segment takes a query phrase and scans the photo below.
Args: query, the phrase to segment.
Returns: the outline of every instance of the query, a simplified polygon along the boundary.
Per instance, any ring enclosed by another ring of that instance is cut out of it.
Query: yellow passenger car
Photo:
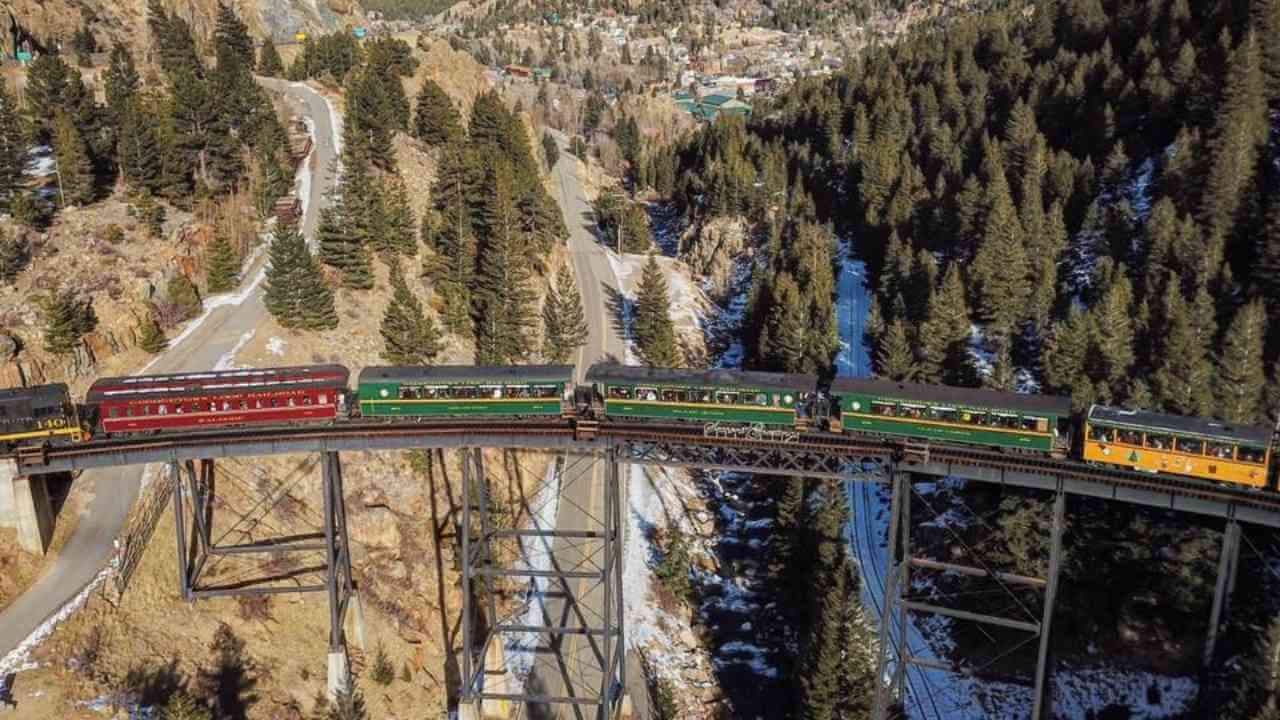
[[[1266,487],[1271,453],[1271,429],[1251,426],[1237,426],[1217,421],[1142,411],[1134,411],[1094,405],[1086,417],[1083,444],[1083,460],[1126,467],[1147,472],[1176,474],[1214,481],[1258,487]]]

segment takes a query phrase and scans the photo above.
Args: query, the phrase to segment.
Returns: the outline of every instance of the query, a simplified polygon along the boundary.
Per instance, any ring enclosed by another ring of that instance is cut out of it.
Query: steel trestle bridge
[[[460,703],[475,710],[486,700],[571,706],[579,718],[583,706],[595,707],[594,718],[616,717],[625,685],[626,655],[622,621],[620,464],[668,466],[838,480],[866,480],[868,465],[882,469],[892,489],[890,553],[880,631],[875,718],[888,718],[894,703],[905,696],[904,674],[910,665],[963,672],[942,662],[912,656],[904,641],[895,641],[890,627],[906,628],[908,613],[938,615],[1026,632],[1038,640],[1033,719],[1050,717],[1049,632],[1058,586],[1066,498],[1071,494],[1225,519],[1224,534],[1203,661],[1209,665],[1235,582],[1242,522],[1280,529],[1280,496],[1168,476],[1095,466],[1078,461],[952,445],[924,445],[898,439],[607,420],[585,432],[567,419],[512,422],[462,421],[394,422],[360,420],[327,425],[226,429],[97,440],[11,455],[18,476],[26,476],[153,463],[167,464],[175,514],[181,595],[187,600],[217,596],[304,592],[327,593],[330,610],[330,690],[347,681],[345,617],[356,588],[352,578],[340,457],[342,452],[464,449],[461,523],[463,607]],[[912,482],[915,475],[947,477],[1046,491],[1053,495],[1047,578],[1031,578],[912,556],[910,539]],[[319,455],[323,479],[323,534],[219,548],[211,536],[216,460],[286,454]],[[481,447],[603,457],[606,463],[604,510],[598,529],[572,531],[496,528],[492,519]],[[486,650],[503,632],[586,636],[601,667],[589,693],[566,687],[563,694],[486,691]],[[583,619],[579,626],[505,624],[497,618],[492,592],[482,603],[473,597],[477,583],[496,577],[548,577],[561,584],[572,604],[571,579],[591,580],[604,590],[604,612],[593,623]],[[928,604],[909,598],[912,571],[936,571],[987,579],[1008,587],[1039,589],[1043,600],[1038,618],[1010,619]],[[201,571],[211,555],[282,553],[324,551],[323,584],[261,587],[249,582],[230,587],[202,586]],[[523,534],[551,539],[599,539],[602,560],[593,571],[502,568],[495,562],[492,542]]]

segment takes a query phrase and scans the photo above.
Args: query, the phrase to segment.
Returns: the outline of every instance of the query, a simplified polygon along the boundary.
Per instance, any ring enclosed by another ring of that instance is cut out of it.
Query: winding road
[[[617,279],[606,252],[592,232],[595,222],[592,207],[578,173],[579,163],[567,150],[567,137],[552,131],[562,150],[552,170],[553,195],[561,207],[568,230],[570,255],[588,323],[588,339],[575,358],[577,378],[581,381],[590,365],[603,361],[626,362],[626,341],[617,321],[616,304],[621,295]],[[599,639],[585,634],[550,636],[542,650],[545,660],[534,666],[526,689],[581,698],[597,698],[605,664]],[[604,462],[594,462],[563,477],[556,521],[557,530],[601,530],[603,513]],[[593,579],[565,580],[559,591],[548,592],[543,610],[545,623],[569,629],[600,625],[605,602],[602,585]],[[561,570],[597,569],[603,565],[602,543],[556,538],[552,549],[553,557]],[[567,717],[578,720],[596,717],[593,706],[557,706],[533,705],[526,709],[529,718]],[[629,659],[630,679],[639,678],[638,665]],[[643,689],[643,680],[628,685]],[[626,509],[622,513],[624,530]],[[642,710],[636,717],[646,717]]]
[[[93,499],[52,567],[30,588],[0,613],[0,677],[22,658],[10,657],[30,636],[80,594],[109,561],[114,544],[138,495],[143,470],[141,466],[88,472],[78,482],[92,484]],[[244,275],[241,289],[232,295],[206,299],[204,313],[159,357],[144,369],[148,372],[174,372],[208,370],[236,349],[246,334],[254,332],[268,316],[258,291],[267,254],[260,253]],[[307,237],[312,236],[322,204],[335,179],[330,175],[336,153],[335,135],[328,101],[306,85],[259,77],[259,82],[270,90],[281,92],[293,111],[309,119],[315,134],[314,148],[308,163],[312,174],[302,228]]]

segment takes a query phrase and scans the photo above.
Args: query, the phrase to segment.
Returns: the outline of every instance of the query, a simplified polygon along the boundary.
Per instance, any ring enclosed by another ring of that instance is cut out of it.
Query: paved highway
[[[138,494],[142,467],[85,472],[80,482],[93,484],[94,497],[76,529],[51,568],[41,579],[0,614],[0,660],[25,641],[31,633],[82,591],[108,562],[114,543]],[[235,297],[241,302],[226,302],[208,311],[198,326],[148,366],[147,372],[175,372],[210,369],[239,343],[243,335],[258,328],[268,316],[256,287]],[[308,87],[277,80],[260,79],[267,88],[283,91],[293,109],[311,119],[316,137],[311,165],[313,175],[302,229],[310,237],[317,222],[319,208],[334,180],[329,173],[335,153],[334,131],[327,101]],[[266,260],[264,252],[246,274],[246,283],[254,282]]]
[[[579,381],[591,364],[607,360],[626,361],[626,343],[613,310],[620,295],[616,276],[606,254],[591,230],[594,226],[592,208],[582,184],[576,159],[566,151],[567,137],[553,132],[561,146],[561,155],[552,170],[553,194],[562,209],[569,232],[569,250],[588,322],[588,341],[575,358]],[[576,634],[546,637],[547,647],[532,671],[527,689],[577,697],[597,697],[604,672],[603,647],[599,638]],[[603,513],[604,465],[598,462],[589,466],[571,463],[563,476],[556,523],[559,530],[600,530]],[[588,625],[600,627],[604,601],[602,585],[596,580],[565,580],[569,587],[550,587],[545,607],[547,624],[570,628]],[[604,560],[601,543],[556,539],[552,554],[560,570],[592,570],[602,566]],[[594,718],[596,709],[590,706],[528,707],[528,717]],[[620,513],[625,527],[627,512]]]

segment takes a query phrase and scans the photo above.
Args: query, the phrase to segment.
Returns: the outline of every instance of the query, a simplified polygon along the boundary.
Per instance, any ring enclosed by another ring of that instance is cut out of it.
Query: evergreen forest
[[[834,375],[836,271],[846,252],[866,263],[873,296],[866,336],[875,375],[890,379],[1070,396],[1077,409],[1100,403],[1260,425],[1275,423],[1280,404],[1280,67],[1280,1],[1191,2],[1187,0],[1056,0],[1005,3],[990,12],[945,14],[893,44],[868,48],[830,77],[801,79],[777,97],[755,101],[750,120],[721,119],[671,145],[645,145],[631,169],[636,188],[669,202],[694,229],[720,217],[746,221],[755,251],[744,327],[745,367]],[[843,537],[846,500],[838,485],[791,479],[781,486],[768,565],[778,599],[762,639],[782,665],[777,682],[758,682],[744,694],[796,709],[776,717],[867,718],[873,668],[857,650],[866,630]],[[1205,628],[1219,531],[1175,515],[1083,503],[1074,508],[1062,581],[1075,589],[1057,612],[1056,638],[1099,638],[1114,662],[1144,667],[1155,655],[1114,635],[1137,621],[1153,634],[1194,636]],[[941,497],[972,509],[991,532],[965,538],[1010,571],[1041,572],[1048,503],[1036,495],[972,486]],[[1239,632],[1225,653],[1257,665],[1258,673],[1211,673],[1203,698],[1232,718],[1270,717],[1274,709],[1274,647],[1267,639],[1270,582],[1262,571],[1245,592],[1259,601],[1234,621]],[[1088,660],[1089,647],[1055,639],[1055,653],[1076,663]],[[1162,661],[1195,673],[1200,658],[1166,653]],[[1003,663],[1015,676],[1035,660],[1014,653]],[[957,658],[989,639],[957,637]],[[1140,598],[1167,598],[1157,608]]]

